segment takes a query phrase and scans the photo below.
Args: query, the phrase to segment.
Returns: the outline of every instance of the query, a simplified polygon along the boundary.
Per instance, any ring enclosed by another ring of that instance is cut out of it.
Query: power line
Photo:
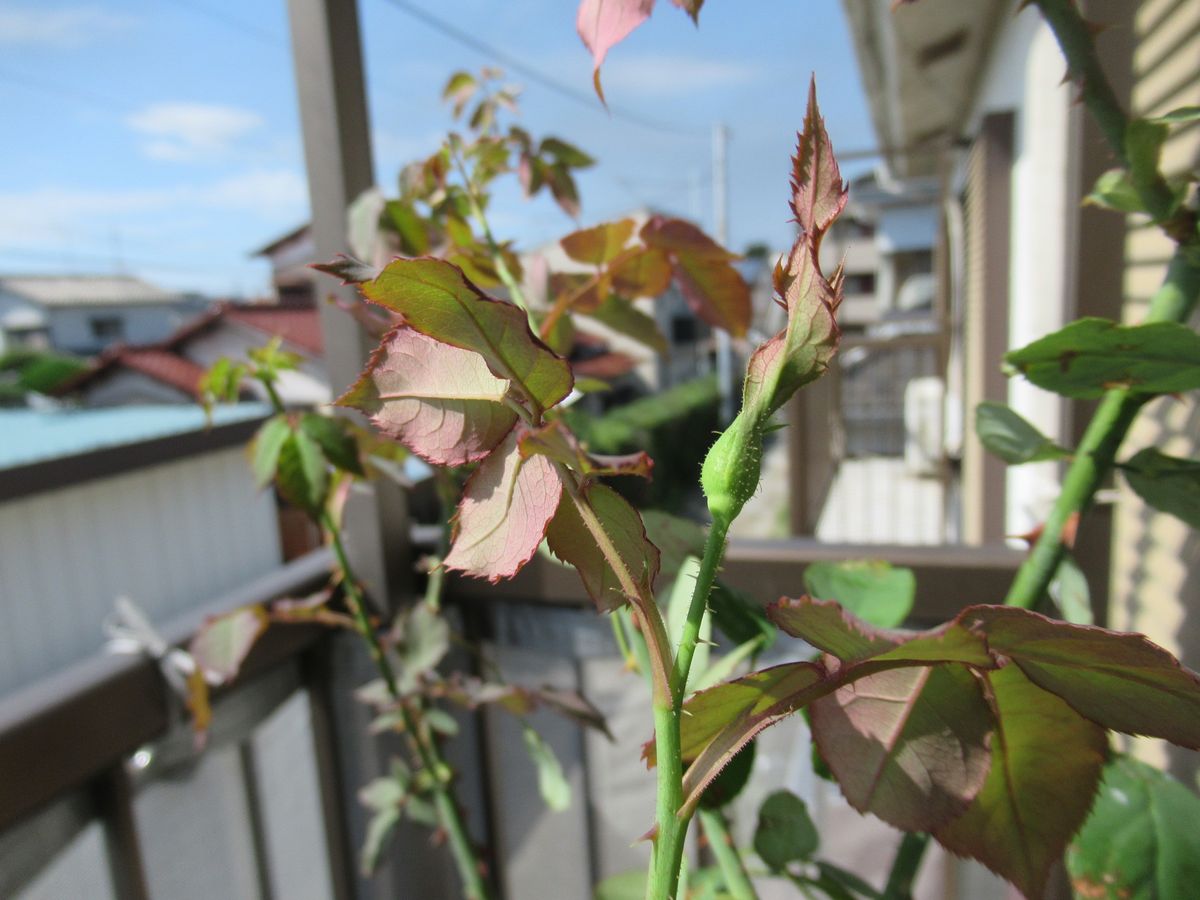
[[[447,37],[484,55],[550,90],[576,102],[595,112],[603,113],[604,109],[595,98],[560,81],[543,71],[527,64],[520,59],[491,44],[483,41],[405,0],[386,0],[392,5]],[[611,118],[622,120],[641,127],[662,132],[691,137],[709,136],[709,129],[668,123],[650,119],[633,112],[609,105],[608,112]]]
[[[23,87],[39,91],[94,106],[98,106],[122,113],[127,112],[129,105],[116,99],[73,85],[37,77],[31,77],[27,74],[0,67],[0,80]]]
[[[289,51],[289,45],[276,34],[240,19],[226,14],[201,3],[197,3],[192,0],[171,0],[174,4],[223,24],[261,43],[285,51]]]

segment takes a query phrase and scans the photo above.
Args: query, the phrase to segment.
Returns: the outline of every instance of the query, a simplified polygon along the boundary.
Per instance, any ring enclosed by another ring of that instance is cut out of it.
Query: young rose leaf
[[[719,809],[728,805],[739,795],[748,783],[753,770],[757,744],[750,742],[738,752],[707,787],[700,800],[700,807],[710,809]]]
[[[1033,683],[1063,699],[1082,715],[1107,728],[1130,734],[1159,737],[1193,749],[1200,749],[1200,676],[1183,666],[1165,650],[1138,634],[1123,634],[1096,627],[1065,624],[1020,608],[995,606],[979,606],[966,608],[957,620],[986,635],[991,651],[1010,657]]]
[[[802,597],[798,599],[782,598],[767,609],[767,616],[786,633],[798,637],[847,664],[863,663],[924,665],[930,663],[959,663],[985,669],[996,666],[984,636],[957,620],[924,632],[877,629],[850,614],[835,602]]]
[[[853,560],[841,562],[818,562],[810,564],[804,572],[805,587],[810,595],[817,598],[836,601],[851,613],[871,625],[882,628],[892,628],[901,624],[908,616],[912,608],[916,587],[915,578],[911,570],[876,560]]]
[[[1084,202],[1126,213],[1144,213],[1145,208],[1140,195],[1132,183],[1126,170],[1119,168],[1107,171],[1099,177],[1091,193],[1085,198]]]
[[[580,211],[580,204],[577,187],[568,167],[562,163],[556,163],[545,168],[544,174],[554,200],[567,215],[573,218],[578,218]]]
[[[1139,393],[1177,393],[1200,387],[1200,334],[1179,323],[1159,322],[1128,326],[1100,318],[1083,318],[1018,350],[1010,351],[1005,357],[1006,363],[1039,387],[1070,397],[1097,398],[1108,388],[1123,387]]]
[[[808,859],[818,850],[820,838],[803,800],[787,790],[779,790],[769,795],[760,807],[753,842],[754,850],[772,871],[784,871],[789,863]]]
[[[654,318],[639,310],[628,300],[615,294],[611,294],[594,308],[586,310],[584,314],[602,323],[617,332],[631,338],[661,354],[666,354],[668,350],[667,340]]]
[[[190,642],[189,652],[211,684],[227,684],[235,678],[242,663],[259,637],[266,630],[268,619],[265,610],[259,605],[253,605],[219,616],[207,619]]]
[[[553,421],[539,429],[524,433],[519,441],[520,453],[525,457],[539,453],[584,475],[626,475],[650,478],[654,461],[644,452],[622,455],[592,455],[587,453],[572,434],[561,421]]]
[[[471,73],[464,71],[457,71],[450,76],[443,89],[442,100],[453,104],[453,114],[456,119],[461,114],[462,110],[477,90],[479,85],[475,77]]]
[[[869,675],[813,702],[810,708],[814,740],[833,771],[848,802],[860,812],[870,812],[901,830],[930,831],[961,815],[983,786],[990,762],[988,743],[992,729],[992,716],[977,680],[967,668],[955,664],[898,669]]]
[[[632,236],[635,224],[631,218],[603,224],[571,233],[560,240],[562,248],[570,258],[579,262],[599,266],[609,263],[623,250]]]
[[[1147,504],[1160,511],[1174,515],[1195,529],[1200,529],[1200,461],[1174,457],[1163,454],[1154,448],[1145,448],[1119,466],[1130,486]]]
[[[1107,765],[1096,803],[1067,855],[1066,866],[1077,897],[1111,900],[1190,897],[1200,881],[1200,833],[1192,825],[1200,819],[1200,801],[1192,791],[1162,772],[1132,758],[1122,757]]]
[[[558,759],[553,750],[532,727],[524,725],[523,734],[526,749],[537,770],[539,791],[547,807],[554,811],[563,811],[570,807],[571,790]]]
[[[450,628],[444,617],[428,603],[419,602],[399,618],[393,633],[396,654],[402,665],[403,673],[409,681],[433,671],[450,650]]]
[[[493,450],[513,428],[518,414],[505,404],[509,383],[494,376],[481,355],[438,341],[402,324],[387,334],[361,376],[337,402],[364,412],[380,431],[403,444],[425,460],[438,465],[460,465],[483,458]]]
[[[1064,621],[1080,625],[1092,625],[1094,621],[1090,597],[1090,592],[1086,576],[1069,554],[1064,554],[1049,586],[1049,592]]]
[[[519,434],[515,428],[469,479],[456,516],[454,542],[444,561],[445,567],[494,582],[513,576],[532,558],[560,504],[562,484],[552,462],[539,454],[523,459],[518,446]]]
[[[1184,106],[1175,109],[1161,116],[1148,119],[1148,121],[1154,124],[1184,124],[1200,120],[1200,106]]]
[[[1107,742],[1104,730],[1071,709],[1064,701],[1032,684],[1017,666],[984,673],[996,723],[991,743],[991,761],[985,784],[963,815],[936,832],[937,840],[955,853],[977,859],[1032,897],[1042,896],[1050,866],[1060,858],[1069,840],[1087,816],[1106,757]]]
[[[771,417],[796,390],[823,374],[836,350],[839,332],[834,316],[841,299],[841,279],[826,280],[820,269],[819,248],[823,234],[844,206],[846,193],[817,105],[814,85],[810,91],[804,131],[800,136],[794,161],[792,206],[800,231],[786,265],[777,265],[773,279],[777,298],[787,311],[787,326],[757,349],[748,363],[741,412],[711,448],[702,468],[702,484],[712,517],[729,525],[756,489],[760,476],[763,436]]]
[[[649,509],[641,513],[647,535],[653,544],[661,550],[661,573],[667,577],[674,577],[688,556],[703,557],[705,541],[705,529],[692,520],[657,510]]]
[[[1070,455],[1070,451],[1056,444],[1018,414],[1006,405],[989,401],[981,403],[976,407],[975,431],[985,448],[1011,465],[1060,459]]]
[[[330,465],[345,472],[361,476],[365,474],[362,465],[356,440],[348,431],[344,420],[307,412],[300,419],[299,428],[317,443]]]
[[[612,262],[607,272],[612,289],[617,294],[625,299],[649,298],[658,297],[669,288],[672,275],[671,262],[666,252],[657,248],[647,247],[631,251]]]
[[[407,256],[421,256],[427,254],[430,249],[429,236],[423,219],[410,202],[403,200],[392,200],[387,203],[386,212],[400,240],[400,252]]]
[[[609,563],[592,533],[586,526],[575,503],[569,498],[560,504],[546,534],[550,549],[558,557],[577,569],[590,596],[601,611],[615,609],[632,598],[622,583],[622,579]],[[638,588],[648,590],[657,576],[659,568],[659,551],[648,539],[639,514],[625,499],[605,485],[594,483],[586,486],[585,493],[589,505],[597,517],[604,532]]]
[[[595,165],[595,160],[589,155],[573,145],[558,138],[548,137],[541,141],[538,149],[539,155],[548,155],[553,157],[556,163],[569,168],[586,168]]]
[[[689,306],[701,319],[738,337],[743,336],[748,328],[751,312],[749,287],[732,263],[734,256],[688,222],[655,215],[642,227],[641,237],[646,246],[664,252],[670,264],[672,274]]]
[[[670,0],[674,5],[683,10],[692,18],[693,22],[698,23],[698,16],[704,0]]]
[[[604,102],[600,79],[600,68],[610,48],[621,41],[648,18],[653,10],[654,0],[581,0],[577,15],[577,30],[583,42],[593,57],[594,67],[594,84],[597,95]]]
[[[268,420],[257,432],[250,447],[252,466],[256,483],[261,488],[275,480],[277,466],[281,449],[291,433],[291,426],[285,414],[279,414]]]
[[[411,260],[393,260],[374,280],[363,284],[362,291],[367,298],[403,316],[408,325],[438,341],[480,354],[496,378],[508,381],[523,399],[542,410],[552,407],[570,392],[572,381],[570,366],[530,332],[526,314],[515,305],[487,297],[467,279],[459,268],[442,260],[422,258]]]
[[[328,495],[329,483],[328,469],[320,447],[306,432],[292,429],[280,448],[276,470],[275,482],[280,492],[287,501],[314,516],[320,515]]]

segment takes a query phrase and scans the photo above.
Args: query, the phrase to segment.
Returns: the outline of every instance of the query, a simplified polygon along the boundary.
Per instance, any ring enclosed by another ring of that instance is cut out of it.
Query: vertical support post
[[[126,900],[149,900],[150,895],[147,884],[133,807],[134,792],[131,779],[123,763],[117,763],[94,781],[93,795],[97,811],[103,823],[105,843],[115,895]]]
[[[789,516],[789,532],[793,535],[813,535],[844,451],[845,444],[841,415],[839,362],[835,359],[825,375],[796,392],[787,405],[789,427],[786,432],[788,444]]]
[[[715,238],[722,247],[726,246],[728,241],[727,162],[727,153],[729,130],[725,125],[718,123],[713,125],[713,201]],[[724,429],[733,419],[733,355],[730,335],[722,329],[716,331],[716,364],[720,405],[719,409],[720,425]]]
[[[347,210],[355,198],[374,183],[356,0],[289,0],[289,13],[312,217],[311,227],[317,262],[347,251]],[[408,580],[409,563],[407,518],[403,492],[393,484],[378,481],[367,494],[355,494],[347,508],[346,544],[353,564],[374,602],[389,607],[397,601]],[[332,304],[319,304],[327,368],[335,397],[353,381],[367,359],[366,335],[356,322]],[[322,296],[333,294],[350,303],[359,301],[353,289],[334,286],[331,279],[318,293]]]

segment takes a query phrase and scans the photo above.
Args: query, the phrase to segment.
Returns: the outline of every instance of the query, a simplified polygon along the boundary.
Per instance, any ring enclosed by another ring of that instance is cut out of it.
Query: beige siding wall
[[[1200,536],[1175,518],[1151,511],[1122,484],[1117,514],[1112,605],[1112,625],[1142,632],[1177,653],[1192,667],[1200,667]],[[1133,111],[1141,115],[1161,114],[1183,105],[1200,105],[1200,4],[1192,0],[1146,0],[1136,12],[1138,47],[1134,57]],[[1195,457],[1200,453],[1200,405],[1194,392],[1182,399],[1162,398],[1147,407],[1124,446],[1126,455],[1148,445],[1167,453]],[[1131,221],[1127,243],[1126,319],[1140,321],[1149,299],[1160,284],[1173,246],[1153,228]],[[1164,162],[1170,173],[1180,173],[1200,166],[1200,125],[1175,130],[1164,151]],[[1148,743],[1138,751],[1159,764],[1167,761],[1165,748]],[[1174,761],[1186,777],[1196,762],[1180,758]]]

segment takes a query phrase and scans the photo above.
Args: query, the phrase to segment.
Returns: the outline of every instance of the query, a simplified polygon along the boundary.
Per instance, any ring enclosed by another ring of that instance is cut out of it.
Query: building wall
[[[187,357],[206,369],[222,357],[238,360],[245,359],[250,350],[264,346],[269,340],[268,336],[255,330],[223,322],[219,326],[189,341],[183,350]],[[331,397],[323,362],[306,358],[295,371],[280,372],[278,383],[279,393],[286,404],[317,405],[329,402]],[[255,383],[247,386],[259,393],[258,399],[266,400],[265,392]],[[297,349],[285,345],[285,349]]]
[[[80,397],[83,406],[91,407],[119,406],[137,404],[167,404],[192,403],[196,400],[194,396],[178,390],[158,380],[128,369],[124,369],[100,378],[87,387]]]
[[[1114,626],[1140,631],[1175,652],[1192,668],[1200,667],[1200,537],[1175,517],[1152,511],[1121,483],[1117,509],[1111,618]],[[1133,59],[1133,108],[1138,115],[1158,115],[1184,105],[1200,105],[1200,4],[1189,0],[1146,0],[1135,12],[1135,31],[1139,42]],[[1162,398],[1146,406],[1124,446],[1126,456],[1148,445],[1175,456],[1200,457],[1200,404],[1194,391],[1182,398]],[[1125,317],[1129,322],[1141,321],[1150,298],[1161,282],[1172,247],[1154,228],[1130,218],[1127,240],[1126,302]],[[1182,173],[1200,166],[1200,123],[1175,130],[1165,146],[1163,160],[1168,173]],[[1174,753],[1172,761],[1180,775],[1190,780],[1195,768],[1194,754]],[[1168,755],[1163,746],[1146,743],[1139,750],[1152,761],[1163,763]],[[1200,326],[1200,317],[1195,317],[1192,326]]]
[[[118,596],[128,596],[156,622],[164,622],[278,566],[281,558],[273,497],[256,489],[242,448],[236,447],[8,501],[0,506],[0,621],[0,695],[100,651],[104,643],[103,624]]]
[[[96,353],[113,343],[120,342],[135,344],[155,343],[167,337],[192,315],[190,311],[179,305],[163,305],[138,306],[100,305],[54,308],[47,311],[52,347],[87,356]],[[122,324],[120,335],[110,338],[99,338],[93,333],[92,324],[93,320],[117,318]]]

